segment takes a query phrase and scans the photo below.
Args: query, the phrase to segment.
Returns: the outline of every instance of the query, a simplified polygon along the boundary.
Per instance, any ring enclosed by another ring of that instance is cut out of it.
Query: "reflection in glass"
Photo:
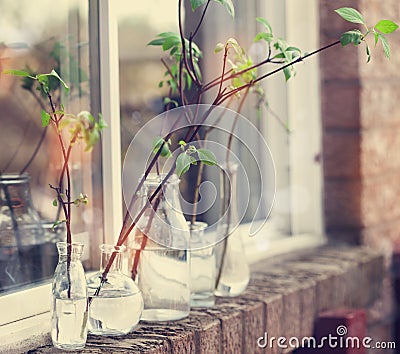
[[[56,264],[57,254],[55,242],[65,239],[61,227],[55,234],[51,227],[55,221],[62,218],[60,210],[53,206],[54,192],[49,188],[49,184],[57,184],[58,172],[62,165],[61,153],[52,127],[45,128],[41,127],[41,111],[49,109],[47,100],[33,86],[31,80],[8,75],[0,74],[0,117],[1,121],[0,140],[0,173],[3,182],[5,175],[11,173],[17,176],[27,173],[29,182],[24,182],[24,188],[30,190],[29,203],[35,211],[35,226],[22,234],[15,227],[9,202],[5,193],[6,188],[2,185],[2,209],[14,225],[9,229],[15,237],[11,238],[0,232],[0,255],[8,254],[7,264],[3,258],[0,262],[0,292],[42,280],[51,278]],[[54,10],[54,2],[47,0],[36,2],[25,0],[20,1],[0,0],[1,16],[0,23],[2,30],[0,37],[0,71],[11,69],[24,70],[34,74],[41,73],[48,73],[55,69],[71,87],[68,95],[61,89],[57,81],[51,82],[53,101],[57,107],[62,102],[67,112],[76,113],[84,109],[90,111],[88,6],[87,2],[61,0],[57,2],[57,11]],[[71,157],[73,186],[72,195],[79,195],[82,191],[92,197],[96,186],[92,185],[92,170],[93,162],[90,154],[83,154],[83,146],[76,148]],[[92,231],[92,211],[90,207],[74,212],[73,234],[79,235],[86,231]],[[34,249],[30,257],[26,257],[21,253],[25,247]],[[87,243],[88,238],[78,240]],[[6,277],[12,267],[13,273]],[[21,280],[21,272],[26,273]],[[5,247],[11,247],[6,253]],[[22,271],[29,268],[29,272]]]

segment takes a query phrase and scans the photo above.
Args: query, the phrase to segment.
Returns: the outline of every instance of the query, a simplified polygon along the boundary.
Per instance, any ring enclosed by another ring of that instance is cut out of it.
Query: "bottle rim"
[[[99,249],[103,252],[109,254],[116,252],[118,253],[122,253],[126,251],[126,246],[123,245],[119,246],[112,244],[106,244],[104,243],[99,245]]]
[[[0,174],[0,184],[14,184],[25,183],[29,181],[30,181],[31,178],[29,174],[25,172],[26,173],[21,174],[15,173],[4,173]]]
[[[165,173],[159,173],[161,174],[153,173],[149,173],[149,174],[144,182],[144,185],[149,186],[157,186],[163,181],[167,174]],[[176,174],[172,174],[165,183],[166,185],[170,185],[179,183],[181,181],[180,180]]]

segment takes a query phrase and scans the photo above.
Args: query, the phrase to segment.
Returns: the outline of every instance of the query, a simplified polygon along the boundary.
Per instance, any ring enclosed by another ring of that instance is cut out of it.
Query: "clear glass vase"
[[[188,223],[190,231],[191,253],[191,307],[212,307],[215,303],[214,290],[215,286],[216,270],[216,259],[215,246],[207,241],[204,237],[204,232],[208,225],[204,222],[196,222],[192,223]]]
[[[179,178],[173,174],[150,205],[149,198],[158,187],[165,175],[150,174],[145,182],[141,191],[139,204],[134,214],[135,215],[145,207],[145,211],[133,231],[133,236],[129,244],[129,261],[132,277],[138,285],[142,293],[144,304],[142,319],[149,321],[164,321],[177,320],[188,316],[190,311],[190,263],[189,240],[190,236],[188,227],[180,207],[178,190]]]
[[[244,292],[250,279],[250,270],[246,258],[243,245],[237,206],[237,179],[238,165],[233,163],[226,166],[221,172],[222,201],[221,206],[222,215],[217,228],[218,239],[223,239],[217,246],[217,262],[218,266],[217,271],[215,293],[216,296],[234,297],[239,295]]]
[[[40,222],[39,216],[32,203],[29,183],[30,179],[29,175],[25,174],[2,174],[0,177],[0,292],[13,289],[14,288],[43,278],[43,271],[40,260],[42,256],[44,232]]]
[[[83,249],[83,244],[79,243],[68,244],[65,242],[58,242],[57,247],[59,255],[59,261],[55,270],[52,287],[53,301],[51,335],[53,344],[56,348],[73,351],[81,349],[85,346],[87,337],[87,321],[88,317],[87,302],[87,290],[85,274],[82,264],[80,260]],[[70,248],[70,257],[68,257],[68,248]]]
[[[125,251],[125,246],[116,246],[108,244],[103,244],[100,246],[101,254],[101,262],[100,271],[88,279],[88,291],[90,299],[88,328],[90,333],[96,335],[113,336],[124,335],[132,331],[137,325],[140,319],[143,309],[143,299],[140,290],[133,280],[122,272],[121,268],[123,251]],[[110,258],[113,253],[117,254],[107,275],[107,280],[102,285],[98,294],[95,294],[100,285],[102,275]]]

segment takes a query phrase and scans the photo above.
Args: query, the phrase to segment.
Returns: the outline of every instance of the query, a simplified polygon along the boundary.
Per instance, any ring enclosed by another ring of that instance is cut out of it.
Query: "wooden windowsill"
[[[337,248],[325,246],[309,252],[293,252],[283,257],[259,262],[253,265],[251,281],[245,293],[237,298],[218,298],[215,307],[204,309],[193,309],[189,317],[183,320],[165,323],[150,323],[142,322],[134,332],[123,337],[114,338],[108,337],[88,336],[87,347],[80,353],[150,353],[154,354],[177,353],[262,353],[265,349],[257,347],[257,340],[267,332],[269,336],[290,338],[295,337],[300,339],[305,336],[312,336],[315,316],[321,311],[345,307],[367,308],[380,296],[383,274],[383,259],[381,255],[365,248],[357,247],[345,247]],[[40,342],[22,352],[37,353],[54,353],[61,352],[52,347],[49,336],[45,336]],[[22,347],[9,349],[8,353],[21,353]],[[278,352],[276,347],[271,352]]]

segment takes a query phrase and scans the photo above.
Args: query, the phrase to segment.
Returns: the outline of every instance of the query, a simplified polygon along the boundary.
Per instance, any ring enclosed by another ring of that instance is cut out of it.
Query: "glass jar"
[[[52,287],[53,302],[51,334],[53,345],[57,348],[71,351],[81,349],[85,346],[87,337],[87,321],[88,317],[87,304],[87,291],[85,273],[80,259],[83,251],[83,243],[77,243],[67,244],[66,242],[58,242],[57,247],[59,255],[59,261],[55,270]],[[68,258],[68,250],[69,246],[71,251]]]
[[[221,171],[221,176],[222,216],[217,228],[218,239],[223,239],[217,246],[217,262],[218,266],[216,280],[215,296],[219,296],[234,297],[240,295],[246,288],[250,279],[250,270],[246,258],[243,245],[239,219],[236,193],[237,189],[237,180],[238,164],[232,163]]]
[[[37,211],[33,207],[30,190],[30,178],[28,174],[4,174],[0,176],[0,291],[4,291],[25,284],[41,279],[43,275],[43,271],[40,260],[42,256],[43,231]]]
[[[172,175],[162,188],[160,192],[150,205],[149,198],[157,188],[165,176],[163,175],[150,174],[144,184],[140,194],[140,199],[134,213],[133,218],[145,207],[145,210],[134,229],[129,246],[129,261],[132,277],[138,285],[142,293],[144,304],[142,319],[149,321],[162,321],[177,320],[188,316],[190,311],[190,263],[189,240],[190,236],[188,227],[180,207],[178,188],[179,180],[176,175]]]
[[[215,303],[214,293],[216,273],[216,261],[215,246],[207,241],[204,236],[204,232],[208,225],[204,222],[196,222],[192,223],[188,223],[190,231],[191,253],[191,307],[212,307]]]
[[[113,336],[124,335],[132,331],[137,325],[141,317],[143,309],[143,299],[139,289],[133,280],[121,272],[122,256],[126,246],[116,246],[108,244],[100,244],[101,256],[101,262],[100,271],[88,279],[88,290],[90,299],[88,328],[90,333],[97,335]],[[102,275],[110,258],[113,253],[116,253],[115,258],[109,271],[106,277],[107,279],[102,285],[98,294],[95,294],[100,285]]]

